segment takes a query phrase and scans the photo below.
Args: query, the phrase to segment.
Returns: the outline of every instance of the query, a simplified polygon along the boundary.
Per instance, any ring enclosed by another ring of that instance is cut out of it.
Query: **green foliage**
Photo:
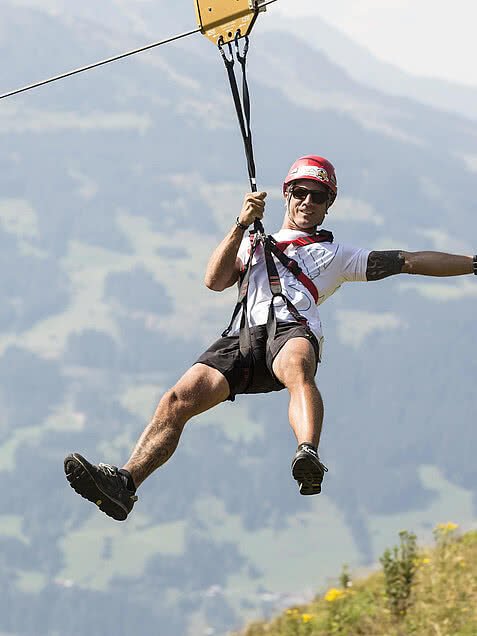
[[[477,629],[477,532],[472,532],[460,537],[456,535],[457,524],[438,524],[434,532],[436,545],[434,549],[418,551],[416,536],[406,531],[400,533],[400,545],[385,551],[381,559],[382,571],[372,575],[362,581],[352,582],[348,567],[344,567],[340,579],[340,587],[332,587],[322,596],[318,597],[308,605],[289,609],[271,622],[255,622],[244,631],[242,636],[402,636],[434,636],[438,634],[449,636],[476,636]]]
[[[413,582],[416,570],[417,544],[417,538],[415,534],[404,531],[399,532],[400,540],[400,546],[394,546],[393,550],[387,549],[380,559],[383,569],[385,580],[385,590],[392,616],[396,619],[400,619],[406,614],[410,601]]]
[[[344,564],[340,578],[340,584],[343,589],[346,589],[352,586],[352,582],[351,577],[349,571],[348,565]]]

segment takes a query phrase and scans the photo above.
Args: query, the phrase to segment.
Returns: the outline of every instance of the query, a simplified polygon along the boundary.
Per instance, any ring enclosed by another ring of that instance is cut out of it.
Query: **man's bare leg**
[[[130,458],[123,468],[130,474],[137,488],[149,475],[166,462],[172,455],[176,449],[182,432],[186,422],[194,416],[206,411],[224,401],[230,393],[229,385],[222,373],[206,365],[198,363],[192,366],[182,377],[175,386],[162,397],[151,421],[142,434],[138,441]]]
[[[195,364],[161,400],[152,421],[145,429],[124,469],[102,463],[95,465],[78,453],[72,453],[65,457],[64,466],[66,477],[71,486],[78,494],[99,507],[101,511],[118,521],[124,521],[132,510],[137,498],[135,490],[153,471],[167,461],[175,450],[185,424],[190,418],[215,406],[226,399],[230,394],[228,382],[220,372],[202,364]]]
[[[321,490],[321,485],[326,467],[320,462],[317,450],[321,434],[323,418],[323,402],[314,380],[316,365],[316,358],[314,349],[310,342],[304,338],[299,337],[289,340],[280,351],[273,362],[273,370],[276,376],[286,387],[290,393],[289,416],[290,424],[296,436],[298,443],[298,448],[292,462],[292,476],[298,482],[300,494],[305,495],[319,494]]]
[[[309,341],[304,338],[293,338],[287,342],[276,357],[273,364],[273,371],[279,381],[283,383],[290,393],[289,414],[290,424],[296,436],[298,444],[308,443],[317,448],[319,444],[323,421],[324,407],[320,392],[316,386],[314,378],[316,366],[316,360],[314,348]]]

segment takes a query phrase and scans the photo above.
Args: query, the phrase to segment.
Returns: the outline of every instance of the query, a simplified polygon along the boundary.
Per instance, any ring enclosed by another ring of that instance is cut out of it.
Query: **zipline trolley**
[[[198,24],[202,33],[217,46],[220,41],[223,45],[232,42],[235,38],[237,33],[240,33],[240,37],[248,36],[258,16],[259,12],[266,11],[266,0],[194,0]]]

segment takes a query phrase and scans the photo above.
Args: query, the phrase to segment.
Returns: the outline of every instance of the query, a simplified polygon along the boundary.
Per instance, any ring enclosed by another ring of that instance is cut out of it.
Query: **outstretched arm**
[[[403,273],[442,277],[469,274],[473,273],[473,256],[455,255],[439,252],[424,251],[420,252],[388,251],[373,251],[369,254],[367,268],[367,281],[380,280],[395,274]]]

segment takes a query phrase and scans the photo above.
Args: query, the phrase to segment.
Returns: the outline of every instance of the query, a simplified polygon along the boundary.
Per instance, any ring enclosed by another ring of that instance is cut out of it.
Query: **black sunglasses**
[[[329,200],[329,195],[328,191],[320,190],[310,190],[304,187],[300,186],[296,186],[291,189],[292,196],[296,199],[301,201],[306,199],[309,194],[313,203],[318,204],[323,204]]]

